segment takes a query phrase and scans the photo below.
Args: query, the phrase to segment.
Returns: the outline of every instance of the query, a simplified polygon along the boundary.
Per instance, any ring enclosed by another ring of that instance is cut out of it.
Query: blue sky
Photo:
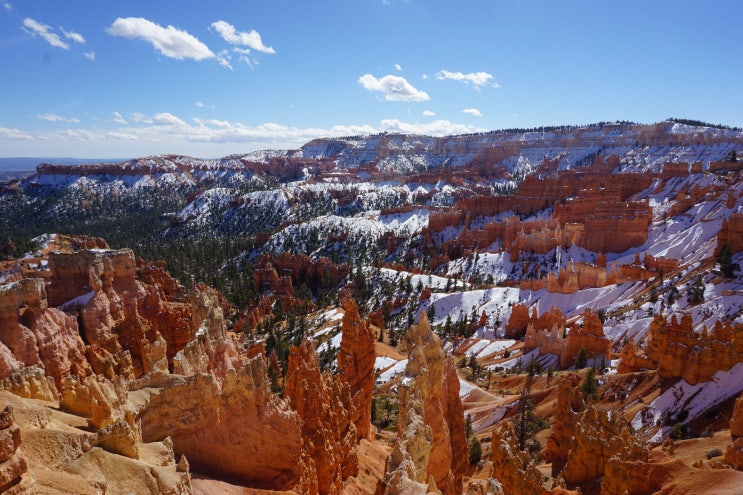
[[[0,0],[0,102],[0,156],[136,157],[164,153],[216,157],[262,149],[295,148],[315,137],[389,131],[438,135],[508,128],[623,120],[652,123],[672,116],[743,127],[743,37],[740,27],[743,5],[739,0],[717,1],[400,0],[126,1]]]

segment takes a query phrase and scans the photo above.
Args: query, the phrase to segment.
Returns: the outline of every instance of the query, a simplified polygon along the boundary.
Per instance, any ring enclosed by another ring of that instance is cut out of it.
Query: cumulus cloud
[[[93,52],[87,52],[83,54],[85,58],[89,59],[87,60],[95,61],[95,53]]]
[[[436,78],[440,80],[453,80],[462,82],[466,84],[471,84],[474,88],[478,90],[485,86],[489,86],[497,88],[501,86],[493,80],[493,76],[491,74],[484,72],[465,73],[459,72],[453,72],[445,70],[441,70],[436,74]]]
[[[23,20],[23,29],[31,35],[40,37],[53,46],[67,50],[69,48],[69,44],[63,41],[59,35],[53,32],[52,28],[48,25],[39,22],[31,18],[27,18]]]
[[[125,125],[128,123],[120,113],[116,111],[112,113],[113,117],[114,115],[113,122]]]
[[[414,87],[403,77],[391,75],[386,75],[379,79],[370,74],[365,74],[358,79],[358,83],[362,85],[366,90],[381,92],[385,94],[385,100],[390,101],[398,101],[417,102],[430,100],[429,96],[426,92],[418,90]]]
[[[200,108],[204,108],[214,110],[216,106],[212,105],[208,105],[204,103],[201,101],[197,101],[195,104],[196,107]]]
[[[38,115],[38,119],[45,120],[51,122],[57,122],[76,123],[80,123],[80,120],[76,118],[71,118],[49,113],[43,114]]]
[[[461,111],[464,113],[478,117],[482,117],[482,114],[478,109],[474,108],[467,108]]]
[[[165,27],[143,18],[127,17],[129,18],[117,18],[106,31],[109,35],[131,39],[139,39],[150,43],[156,51],[167,57],[179,60],[190,59],[198,61],[215,58],[215,54],[202,42],[186,31],[178,29],[171,25]]]
[[[423,115],[429,117],[437,115],[434,112],[430,110],[426,110],[422,112]]]
[[[394,66],[397,71],[402,71],[402,68],[400,64],[395,64]]]
[[[77,43],[81,44],[85,44],[85,38],[80,34],[76,32],[72,31],[66,31],[64,28],[60,27],[61,32],[64,34],[65,38],[69,39]]]
[[[269,54],[276,54],[275,50],[271,47],[264,45],[260,34],[254,30],[243,32],[238,31],[234,26],[222,20],[211,23],[211,27],[226,41],[232,45],[244,46],[257,51]]]

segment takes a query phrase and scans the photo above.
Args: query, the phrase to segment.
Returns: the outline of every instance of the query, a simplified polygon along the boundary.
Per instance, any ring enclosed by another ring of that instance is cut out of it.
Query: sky
[[[743,128],[743,30],[743,2],[736,0],[605,0],[209,0],[159,0],[116,2],[93,0],[0,0],[0,157],[132,158],[167,153],[213,158],[265,149],[296,149],[313,138],[388,132],[446,135],[490,130],[625,120],[648,124],[676,116]]]

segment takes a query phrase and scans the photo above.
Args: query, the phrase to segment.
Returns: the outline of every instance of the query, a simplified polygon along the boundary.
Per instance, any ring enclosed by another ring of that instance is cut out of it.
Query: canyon
[[[740,131],[667,122],[650,125],[612,123],[522,131],[503,131],[442,138],[390,134],[314,140],[298,150],[259,152],[211,161],[169,154],[101,165],[40,164],[35,175],[0,185],[0,493],[7,493],[129,493],[293,493],[300,495],[503,493],[629,495],[704,493],[734,494],[743,483],[743,377],[741,265],[743,261],[743,169],[730,153],[743,148]]]

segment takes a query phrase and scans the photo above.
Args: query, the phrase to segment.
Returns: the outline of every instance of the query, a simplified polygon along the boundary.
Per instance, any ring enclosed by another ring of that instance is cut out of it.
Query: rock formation
[[[400,420],[398,424],[398,438],[404,438],[410,426],[408,420],[417,423],[412,411],[423,405],[423,423],[431,432],[431,447],[425,463],[421,462],[416,467],[418,481],[425,484],[430,476],[440,491],[447,495],[459,494],[462,490],[462,478],[465,466],[466,440],[464,434],[464,421],[459,393],[459,381],[452,359],[446,357],[440,340],[431,330],[426,315],[422,312],[420,322],[409,329],[405,337],[408,350],[408,362],[405,372],[405,377],[398,390],[400,401]],[[414,460],[421,460],[421,456],[417,456],[412,453]],[[415,425],[414,430],[421,430]],[[401,461],[401,457],[393,460]]]
[[[433,443],[433,432],[431,427],[424,423],[424,407],[419,393],[409,397],[405,411],[401,409],[398,418],[398,437],[391,453],[387,459],[384,478],[378,481],[377,495],[407,495],[442,494],[436,486],[434,476],[427,473],[427,467]]]
[[[579,375],[571,373],[560,378],[557,384],[557,403],[554,415],[555,422],[545,448],[545,461],[552,463],[552,476],[558,476],[568,458],[572,440],[579,417],[585,406],[582,396],[577,390],[581,380]]]
[[[645,352],[648,358],[657,363],[658,374],[664,378],[682,378],[692,385],[710,380],[717,371],[727,371],[736,364],[743,361],[743,325],[717,322],[710,332],[704,329],[698,333],[694,330],[691,314],[684,314],[680,322],[675,315],[667,322],[661,315],[655,316],[649,327]]]
[[[549,490],[543,487],[544,477],[526,451],[520,451],[517,446],[512,424],[507,423],[493,430],[491,445],[492,451],[492,468],[490,477],[498,481],[504,494],[535,495],[543,495],[574,494],[560,488]]]
[[[637,348],[634,339],[630,338],[622,349],[620,356],[620,361],[617,367],[617,373],[621,374],[635,372],[645,370],[655,369],[656,363],[645,355],[644,351]]]
[[[6,406],[0,413],[0,493],[11,495],[30,493],[32,483],[26,473],[27,469],[26,461],[22,454],[18,449],[21,444],[20,428],[14,423],[13,410],[10,406]]]
[[[186,454],[191,467],[206,473],[235,478],[259,488],[282,490],[292,488],[300,477],[302,468],[300,457],[302,449],[301,421],[297,413],[291,410],[287,402],[272,395],[267,377],[265,359],[260,355],[251,359],[241,368],[228,370],[222,386],[213,375],[200,373],[191,376],[165,375],[151,383],[143,382],[138,385],[150,395],[137,413],[137,420],[141,425],[142,440],[146,442],[161,441],[167,437],[172,439],[174,452],[178,456]]]
[[[603,325],[598,315],[589,309],[586,309],[583,314],[583,321],[581,325],[574,325],[567,335],[564,352],[560,355],[560,367],[563,369],[567,368],[575,363],[575,358],[581,348],[583,348],[587,351],[587,355],[597,359],[603,357],[608,360],[611,347],[611,342],[604,334]]]
[[[507,337],[512,338],[519,338],[523,337],[530,322],[530,317],[528,308],[524,304],[517,303],[512,306],[510,315],[505,332]]]
[[[44,370],[46,375],[52,378],[57,388],[61,386],[62,380],[69,376],[84,376],[90,373],[90,368],[85,358],[85,350],[83,342],[79,336],[76,320],[58,309],[48,307],[44,280],[37,278],[19,280],[9,285],[0,286],[0,378],[8,378],[14,370],[34,366]]]
[[[8,377],[0,380],[0,390],[4,390],[20,397],[50,401],[55,401],[59,400],[59,393],[52,378],[45,375],[44,370],[36,366],[31,366],[13,371]]]
[[[576,425],[567,460],[562,471],[565,480],[570,483],[583,483],[604,476],[606,465],[609,459],[618,454],[624,462],[637,461],[647,461],[649,454],[647,448],[641,446],[631,432],[629,427],[621,414],[617,411],[601,411],[592,406],[588,406],[579,419]]]
[[[351,396],[349,385],[337,377],[321,375],[318,356],[312,344],[305,340],[299,347],[292,348],[290,353],[284,394],[302,421],[302,430],[303,450],[312,461],[313,471],[307,476],[315,486],[305,491],[307,495],[341,495],[343,488],[343,481],[349,476],[355,476],[358,471],[358,462],[356,450],[357,436],[356,425],[350,420]]]
[[[194,338],[173,357],[173,370],[175,374],[189,375],[200,373],[210,373],[221,383],[229,370],[241,367],[241,360],[238,354],[236,338],[233,334],[228,333],[218,291],[199,283],[190,291],[190,305],[192,314],[191,327],[188,332]]]
[[[371,409],[375,375],[374,364],[376,358],[374,348],[376,337],[374,332],[366,321],[360,319],[355,301],[351,298],[345,298],[341,301],[344,312],[342,323],[342,337],[338,359],[339,376],[350,386],[352,406],[350,412],[351,421],[355,424],[359,438],[369,438],[371,431]]]
[[[621,452],[607,459],[604,471],[604,475],[600,488],[600,495],[644,495],[658,492],[669,478],[669,472],[673,469],[678,472],[690,470],[681,460],[670,461],[666,454],[662,452],[655,453],[654,458],[649,458],[644,454],[637,456],[627,455]]]
[[[743,251],[743,213],[735,213],[731,213],[729,219],[723,219],[722,227],[718,233],[717,238],[716,255],[720,254],[726,245],[732,253]]]
[[[743,394],[736,399],[732,416],[730,422],[730,432],[733,442],[727,448],[725,453],[724,462],[737,470],[743,470]]]
[[[556,354],[559,358],[559,364],[562,369],[568,368],[574,364],[576,356],[581,348],[585,349],[589,357],[596,358],[604,357],[608,360],[612,342],[604,335],[603,326],[599,317],[589,309],[585,310],[581,324],[573,324],[565,336],[566,320],[559,308],[554,307],[538,318],[535,309],[529,319],[524,339],[525,349],[540,349],[540,354]]]

